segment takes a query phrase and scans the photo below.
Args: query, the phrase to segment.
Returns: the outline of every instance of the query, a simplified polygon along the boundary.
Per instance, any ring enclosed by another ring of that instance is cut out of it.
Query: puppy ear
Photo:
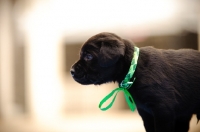
[[[111,66],[116,63],[119,59],[120,57],[124,55],[124,44],[120,44],[119,42],[113,41],[111,42],[102,42],[100,50],[99,59],[100,60],[98,60],[101,67],[107,67]]]

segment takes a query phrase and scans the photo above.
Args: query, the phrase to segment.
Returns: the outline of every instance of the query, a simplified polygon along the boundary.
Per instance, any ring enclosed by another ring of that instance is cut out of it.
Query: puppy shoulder
[[[152,46],[144,46],[146,47],[141,47],[140,50],[140,54],[141,54],[147,57],[148,56],[152,56],[150,57],[157,56],[161,56],[158,54],[162,54],[163,50],[161,49],[157,49]]]

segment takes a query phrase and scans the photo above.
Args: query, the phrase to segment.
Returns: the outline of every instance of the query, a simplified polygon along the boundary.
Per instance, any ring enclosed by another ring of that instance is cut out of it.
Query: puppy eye
[[[88,61],[93,59],[93,56],[90,54],[86,54],[84,58],[85,61]]]

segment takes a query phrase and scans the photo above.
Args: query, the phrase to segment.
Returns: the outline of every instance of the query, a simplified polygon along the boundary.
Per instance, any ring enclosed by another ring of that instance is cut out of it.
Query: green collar
[[[119,87],[115,89],[105,97],[103,98],[99,104],[99,108],[103,111],[107,110],[112,107],[113,104],[115,100],[118,93],[119,92],[121,91],[124,92],[125,98],[132,112],[133,111],[137,108],[136,107],[135,103],[131,95],[128,91],[128,90],[132,85],[134,82],[136,78],[134,76],[133,81],[130,81],[131,77],[132,78],[136,68],[139,55],[139,49],[138,47],[134,47],[134,53],[133,58],[131,64],[131,65],[127,74],[125,77],[125,79],[120,83]],[[113,96],[114,94],[114,96],[110,104],[103,108],[102,107],[102,106],[109,98]]]

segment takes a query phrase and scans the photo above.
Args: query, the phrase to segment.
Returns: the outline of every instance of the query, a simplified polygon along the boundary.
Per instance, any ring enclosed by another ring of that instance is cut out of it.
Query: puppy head
[[[74,79],[78,82],[82,84],[99,84],[99,85],[103,83],[114,81],[114,77],[116,74],[116,72],[118,65],[117,65],[120,60],[124,55],[125,49],[125,47],[123,39],[122,39],[116,35],[111,33],[105,33],[105,32],[96,35],[92,37],[84,43],[81,49],[80,54],[80,59],[73,65],[71,69],[71,73]]]

